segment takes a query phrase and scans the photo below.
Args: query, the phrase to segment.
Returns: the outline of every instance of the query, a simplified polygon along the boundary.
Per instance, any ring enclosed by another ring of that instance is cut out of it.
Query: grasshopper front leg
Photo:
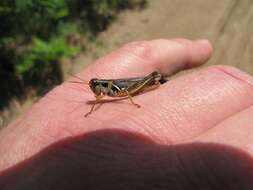
[[[96,104],[104,97],[103,93],[102,95],[95,96],[96,99],[89,112],[84,115],[86,117],[93,112],[94,109]]]

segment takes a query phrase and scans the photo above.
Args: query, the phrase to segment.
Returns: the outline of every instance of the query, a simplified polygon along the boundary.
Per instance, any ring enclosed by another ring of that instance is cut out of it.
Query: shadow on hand
[[[244,152],[227,146],[215,144],[204,144],[198,143],[192,144],[170,145],[160,145],[143,136],[124,131],[108,129],[94,132],[80,136],[66,139],[56,143],[45,149],[36,155],[23,162],[0,173],[0,189],[23,189],[27,190],[32,189],[120,189],[171,189],[175,190],[188,189],[200,190],[207,189],[224,189],[228,190],[233,189],[240,189],[244,190],[253,188],[253,169],[252,158]]]

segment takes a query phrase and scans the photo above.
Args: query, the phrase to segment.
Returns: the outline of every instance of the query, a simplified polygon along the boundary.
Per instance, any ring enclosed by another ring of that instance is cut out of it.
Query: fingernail
[[[197,40],[194,42],[200,45],[205,49],[206,49],[210,52],[214,51],[213,50],[211,43],[210,44],[209,40],[205,39],[201,39]]]
[[[208,41],[210,40],[204,39],[198,39],[200,40],[196,40],[195,42],[202,45],[206,45],[211,46],[210,42]]]

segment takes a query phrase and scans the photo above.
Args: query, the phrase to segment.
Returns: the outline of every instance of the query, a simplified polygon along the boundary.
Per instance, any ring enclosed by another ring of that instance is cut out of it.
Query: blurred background
[[[192,39],[208,38],[214,46],[214,53],[207,65],[222,64],[236,66],[253,76],[253,0],[197,0],[193,1],[185,0],[67,0],[1,0],[0,5],[0,123],[0,128],[5,126],[19,115],[25,111],[42,96],[55,86],[59,84],[67,78],[69,73],[76,73],[83,69],[97,58],[128,42],[136,40],[145,40],[157,38],[171,38],[180,37]]]

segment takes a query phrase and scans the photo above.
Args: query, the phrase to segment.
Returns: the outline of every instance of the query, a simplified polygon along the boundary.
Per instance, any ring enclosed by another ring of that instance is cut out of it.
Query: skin
[[[253,78],[241,71],[232,67],[224,66],[213,66],[199,69],[174,79],[162,85],[156,90],[133,97],[133,100],[141,106],[139,109],[132,105],[128,99],[113,101],[109,98],[97,109],[85,119],[84,114],[90,110],[94,96],[87,85],[66,82],[52,90],[26,113],[0,132],[0,189],[174,189],[252,189],[253,169]],[[157,70],[166,75],[170,75],[179,71],[199,66],[207,61],[211,55],[213,49],[207,40],[192,41],[185,39],[174,39],[170,40],[158,39],[158,40],[135,42],[128,44],[101,58],[77,75],[87,81],[92,78],[120,78],[142,76]]]

